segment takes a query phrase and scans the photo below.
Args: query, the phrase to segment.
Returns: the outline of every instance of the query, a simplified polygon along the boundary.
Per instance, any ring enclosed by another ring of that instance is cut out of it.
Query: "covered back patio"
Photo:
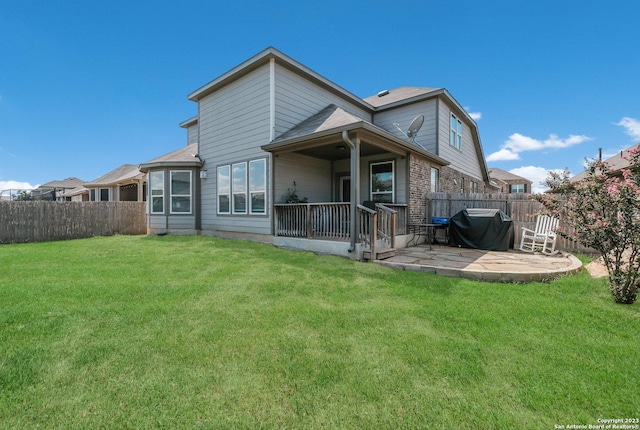
[[[406,246],[407,226],[413,220],[425,220],[425,196],[429,189],[430,169],[449,164],[411,141],[396,136],[335,106],[331,105],[261,148],[272,153],[274,237],[296,239],[302,249],[311,245],[299,241],[325,241],[328,253],[348,255],[355,258],[376,259],[394,254],[396,248]],[[311,249],[318,250],[318,245],[314,245]]]

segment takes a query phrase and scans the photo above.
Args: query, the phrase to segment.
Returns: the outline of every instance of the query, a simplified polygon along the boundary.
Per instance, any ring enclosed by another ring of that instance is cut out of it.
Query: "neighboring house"
[[[93,181],[84,183],[83,186],[88,189],[89,197],[89,201],[142,201],[146,200],[146,184],[144,174],[139,169],[137,165],[125,164],[98,178]]]
[[[493,185],[495,185],[500,193],[522,193],[526,194],[531,192],[533,182],[525,178],[497,168],[489,168],[489,175]]]
[[[188,98],[198,104],[198,115],[180,123],[187,131],[188,147],[139,165],[149,178],[149,232],[203,233],[265,241],[279,245],[352,256],[362,250],[364,229],[358,224],[368,212],[360,206],[366,202],[376,202],[394,210],[402,221],[395,235],[402,236],[408,222],[425,222],[426,194],[431,191],[460,192],[462,182],[465,192],[492,190],[476,123],[445,88],[404,87],[379,93],[363,100],[274,48],[268,48],[191,93]],[[424,124],[412,138],[407,137],[410,124],[421,118]],[[310,204],[284,204],[295,197],[306,200]]]
[[[81,186],[85,182],[82,180],[74,177],[70,177],[63,180],[56,180],[43,184],[31,191],[32,198],[38,200],[54,200],[61,201],[70,200],[63,195],[67,192],[77,187]]]
[[[628,159],[630,156],[629,151],[635,148],[640,148],[640,143],[619,152],[615,155],[605,160],[613,174],[620,174],[620,170],[626,168],[630,167],[630,162]],[[573,183],[578,182],[585,178],[587,173],[584,171],[570,178],[569,181]]]
[[[89,201],[90,191],[82,185],[62,193],[62,198],[66,201],[74,201],[76,202]]]

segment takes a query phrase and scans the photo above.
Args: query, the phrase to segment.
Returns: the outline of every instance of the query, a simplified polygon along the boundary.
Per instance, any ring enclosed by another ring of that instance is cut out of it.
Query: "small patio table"
[[[407,245],[410,245],[412,241],[416,246],[419,236],[426,236],[427,240],[429,243],[430,249],[432,249],[432,245],[435,235],[435,229],[439,227],[444,227],[440,224],[426,223],[410,223],[408,225],[409,231],[413,234],[412,238],[408,241]]]

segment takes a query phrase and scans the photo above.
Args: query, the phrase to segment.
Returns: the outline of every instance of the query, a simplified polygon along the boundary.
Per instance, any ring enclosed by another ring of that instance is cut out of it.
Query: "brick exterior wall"
[[[440,192],[460,193],[460,179],[464,177],[464,193],[470,193],[472,180],[478,184],[478,193],[488,193],[496,191],[495,187],[490,186],[483,181],[461,173],[447,166],[441,166],[434,164],[423,158],[412,153],[409,157],[409,184],[408,213],[409,223],[413,223],[426,222],[425,216],[426,204],[426,194],[433,191],[431,188],[431,168],[435,166],[439,171]]]

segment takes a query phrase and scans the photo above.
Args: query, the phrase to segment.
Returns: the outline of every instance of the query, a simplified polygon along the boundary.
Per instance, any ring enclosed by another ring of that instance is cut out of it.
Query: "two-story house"
[[[533,182],[523,177],[503,170],[498,168],[489,168],[489,175],[493,185],[497,187],[499,192],[510,194],[527,194],[531,193]]]
[[[380,230],[378,237],[402,246],[407,223],[425,221],[426,194],[431,191],[460,192],[460,182],[468,184],[468,190],[483,192],[491,186],[476,123],[445,88],[404,87],[382,91],[368,98],[360,98],[274,48],[268,48],[189,94],[187,98],[197,104],[197,115],[179,124],[187,130],[188,146],[139,166],[148,175],[149,232],[202,233],[264,241],[278,245],[357,257],[371,238],[371,218],[377,216],[379,226],[392,213],[394,226]]]

